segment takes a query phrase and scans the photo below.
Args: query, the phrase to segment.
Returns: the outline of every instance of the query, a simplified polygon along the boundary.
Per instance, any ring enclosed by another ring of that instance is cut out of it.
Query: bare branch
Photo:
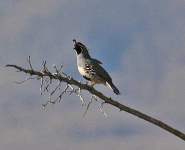
[[[12,67],[17,69],[18,71],[23,72],[30,75],[31,76],[37,76],[38,79],[43,77],[47,77],[51,80],[53,79],[61,81],[59,82],[64,82],[67,84],[64,90],[54,102],[51,103],[54,103],[59,99],[59,101],[60,101],[64,93],[66,93],[68,88],[72,89],[72,93],[76,93],[79,97],[82,102],[82,105],[85,105],[85,103],[81,93],[81,90],[85,90],[90,92],[91,94],[95,95],[94,99],[98,99],[96,98],[98,97],[104,101],[100,106],[100,109],[102,113],[106,116],[107,116],[104,111],[103,108],[103,104],[106,103],[116,107],[120,110],[131,114],[160,127],[161,128],[167,131],[184,140],[185,140],[185,134],[170,126],[161,121],[151,117],[139,111],[126,106],[114,100],[110,97],[110,98],[106,96],[92,87],[90,87],[86,84],[79,82],[71,77],[71,76],[64,73],[62,74],[66,76],[62,76],[60,72],[62,70],[56,68],[56,73],[52,74],[53,73],[49,72],[46,66],[46,60],[43,64],[43,71],[37,71],[33,70],[33,68],[31,64],[30,58],[29,56],[28,60],[31,69],[25,69],[16,65],[9,64],[5,66],[8,67]],[[73,84],[79,88],[77,91],[70,87],[72,87]],[[43,104],[44,108],[49,102],[51,102],[50,99],[45,103],[47,104]],[[85,113],[89,108],[89,106],[91,102],[88,103]],[[48,86],[52,83],[50,82],[49,82],[45,89],[47,90]],[[52,94],[53,93],[49,94],[52,95]],[[43,87],[42,83],[41,84]],[[71,90],[70,93],[71,95]]]

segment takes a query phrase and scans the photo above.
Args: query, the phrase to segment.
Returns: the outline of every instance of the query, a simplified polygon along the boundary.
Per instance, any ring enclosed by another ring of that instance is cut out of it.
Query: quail
[[[76,42],[74,44],[74,49],[76,50],[77,60],[77,65],[79,73],[87,80],[90,81],[89,84],[91,86],[95,85],[96,84],[103,84],[113,90],[116,95],[120,94],[119,90],[118,90],[114,84],[113,85],[112,79],[105,69],[100,65],[102,64],[99,60],[91,58],[91,57],[89,54],[88,50],[85,45],[84,46],[81,42],[77,42],[75,39],[72,41]]]

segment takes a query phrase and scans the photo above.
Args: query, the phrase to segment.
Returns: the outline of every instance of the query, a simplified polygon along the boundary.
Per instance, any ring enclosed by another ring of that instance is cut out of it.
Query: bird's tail
[[[121,94],[117,88],[112,82],[110,83],[106,82],[106,84],[109,88],[113,90],[114,93],[118,95]]]

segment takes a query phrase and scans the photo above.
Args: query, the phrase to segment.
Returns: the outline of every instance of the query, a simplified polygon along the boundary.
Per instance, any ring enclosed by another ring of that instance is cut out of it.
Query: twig
[[[31,70],[33,70],[33,68],[31,64],[31,58],[30,55],[27,59],[28,62],[30,66]]]
[[[67,84],[66,86],[59,96],[54,100],[56,101],[50,101],[50,103],[55,104],[59,98],[59,102],[60,102],[62,97],[67,91],[67,90],[69,87]],[[58,86],[58,88],[59,88],[59,87]]]
[[[21,84],[26,81],[30,79],[31,79],[31,75],[32,77],[31,73],[26,79],[20,82],[16,82],[15,80],[15,83],[20,84]]]
[[[69,93],[70,96],[72,93],[79,94],[77,93],[78,89],[74,89],[70,84],[68,85],[71,89],[71,91],[68,91]]]
[[[85,117],[86,113],[88,110],[90,105],[93,101],[93,98],[96,102],[97,101],[97,97],[93,94],[91,94],[91,98],[88,104],[84,113],[83,117]]]
[[[42,95],[42,91],[43,83],[43,77],[41,77],[40,80],[41,80],[40,91],[40,95]]]
[[[41,105],[44,106],[44,110],[47,105],[48,105],[49,101],[48,101],[44,104]]]
[[[102,102],[100,105],[100,111],[106,116],[104,117],[108,117],[106,113],[104,112],[103,108],[103,104],[107,103],[106,102]]]
[[[89,107],[92,102],[92,100],[90,100],[88,104],[84,113],[83,117],[85,117],[87,110],[88,112]]]
[[[84,99],[83,99],[81,91],[81,88],[79,88],[79,92],[78,95],[82,103],[82,106],[85,105]]]
[[[93,98],[96,102],[98,100],[96,95],[92,94],[91,95],[91,99],[93,100]]]
[[[43,92],[48,91],[48,87],[50,86],[52,82],[52,78],[49,78],[48,81],[49,82],[45,81],[47,82],[47,86],[44,88]]]

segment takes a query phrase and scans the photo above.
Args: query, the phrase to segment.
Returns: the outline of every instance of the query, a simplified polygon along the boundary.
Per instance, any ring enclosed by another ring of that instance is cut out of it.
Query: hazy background
[[[55,150],[68,149],[72,150],[93,149],[104,149],[111,150],[115,149],[136,150],[140,149],[157,150],[184,150],[185,146],[184,141],[160,128],[127,113],[121,112],[117,109],[105,104],[104,109],[109,117],[107,118],[100,112],[99,107],[101,100],[92,103],[85,117],[82,117],[86,107],[82,107],[79,98],[75,95],[70,96],[65,95],[60,103],[58,103],[54,106],[48,105],[44,111],[42,103],[46,102],[49,93],[45,93],[42,97],[39,93],[40,83],[34,80],[26,82],[20,85],[15,84],[14,81],[20,81],[27,77],[22,73],[16,73],[14,68],[5,68],[5,64],[15,64],[24,67],[29,67],[26,59],[30,54],[32,61],[33,69],[42,70],[42,61],[47,60],[48,68],[53,71],[52,65],[55,64],[59,66],[63,61],[64,65],[63,71],[78,80],[85,81],[79,74],[76,67],[76,55],[73,49],[73,40],[74,38],[83,43],[90,49],[90,53],[93,57],[98,59],[103,62],[103,65],[112,77],[115,84],[119,89],[122,94],[118,97],[107,87],[100,85],[95,87],[106,94],[126,105],[159,119],[185,133],[185,21],[185,0],[114,0],[92,0],[7,0],[0,0],[0,105],[0,149],[5,150]],[[91,96],[87,92],[82,93],[87,104]],[[57,83],[53,82],[52,90]]]

